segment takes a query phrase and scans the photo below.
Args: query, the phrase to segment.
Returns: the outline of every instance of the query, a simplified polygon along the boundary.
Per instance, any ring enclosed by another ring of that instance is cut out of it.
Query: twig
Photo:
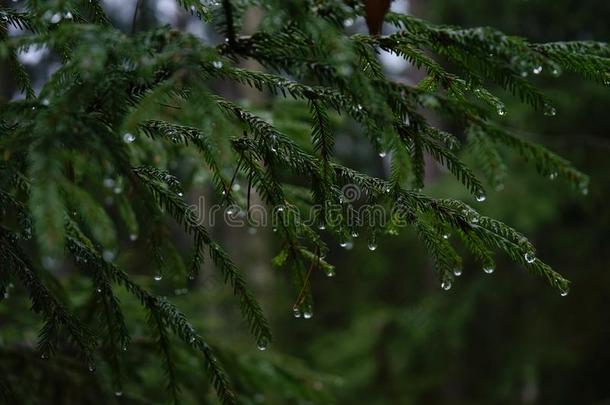
[[[306,289],[309,285],[310,277],[314,268],[319,268],[320,264],[320,250],[319,245],[316,249],[316,260],[312,260],[310,266],[303,282],[303,285],[297,297],[297,299],[292,308],[299,308],[303,303],[305,299],[305,295]]]

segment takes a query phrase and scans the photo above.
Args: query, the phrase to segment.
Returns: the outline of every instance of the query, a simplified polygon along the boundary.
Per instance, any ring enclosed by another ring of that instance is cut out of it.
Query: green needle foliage
[[[239,397],[212,348],[173,304],[143,287],[116,258],[122,240],[138,238],[154,261],[147,273],[196,279],[203,263],[209,259],[234,294],[255,341],[262,350],[271,342],[271,332],[262,310],[241,272],[183,196],[196,185],[193,176],[179,176],[171,161],[184,158],[203,177],[224,205],[248,209],[251,193],[256,193],[277,217],[277,233],[284,243],[273,264],[287,269],[295,287],[295,314],[309,316],[312,306],[311,272],[335,272],[323,257],[328,248],[321,235],[326,232],[345,242],[361,228],[370,235],[370,249],[376,248],[376,234],[396,232],[402,226],[413,227],[433,257],[441,286],[447,290],[462,269],[455,238],[487,269],[494,269],[494,254],[502,252],[567,295],[569,281],[535,256],[535,247],[520,232],[458,200],[431,198],[422,192],[426,178],[426,155],[443,166],[479,201],[485,200],[485,184],[500,187],[508,172],[502,156],[511,151],[529,161],[542,176],[563,178],[585,194],[589,179],[566,160],[503,127],[497,118],[507,113],[500,97],[510,93],[546,115],[556,114],[551,100],[530,81],[531,76],[569,71],[606,85],[610,84],[610,48],[604,43],[580,42],[537,44],[487,28],[463,28],[434,25],[407,15],[387,13],[385,22],[398,28],[392,35],[348,35],[343,26],[366,13],[358,1],[276,0],[176,1],[187,12],[216,27],[227,40],[215,45],[168,26],[126,33],[112,25],[99,0],[30,0],[16,8],[0,8],[0,58],[9,68],[24,97],[0,103],[0,290],[6,291],[13,282],[28,292],[32,310],[43,322],[38,335],[38,356],[51,362],[76,361],[93,370],[97,361],[106,364],[110,386],[121,387],[125,376],[121,353],[131,342],[129,327],[116,292],[122,288],[137,299],[147,316],[152,344],[162,356],[168,390],[175,402],[180,402],[181,382],[174,357],[175,345],[183,344],[201,356],[208,379],[221,403],[236,403]],[[335,155],[334,123],[338,120],[355,122],[376,151],[391,158],[391,175],[386,180],[346,167]],[[214,91],[218,82],[231,82],[253,88],[292,107],[305,118],[308,134],[274,125],[262,106],[253,106]],[[37,89],[17,56],[30,48],[46,49],[58,60],[59,68]],[[413,85],[395,82],[386,77],[377,56],[381,49],[396,54],[425,71],[425,78]],[[358,187],[361,203],[388,208],[393,214],[385,224],[368,221],[374,213],[360,212],[357,223],[343,193],[348,186]],[[168,217],[180,225],[193,242],[190,264],[185,265],[168,233]],[[0,390],[7,402],[36,393],[13,389],[18,377],[4,371],[0,377]],[[240,37],[245,14],[252,5],[261,8],[265,15],[256,33]],[[86,301],[69,299],[84,286],[59,281],[66,270],[90,279]],[[452,118],[460,129],[455,135],[437,129],[426,119],[431,112]],[[470,169],[459,156],[464,149],[476,153],[480,167]],[[256,60],[265,72],[237,67],[245,59]],[[318,207],[313,221],[305,221],[297,214]],[[233,187],[236,179],[245,179],[249,187],[240,191]],[[82,317],[85,305],[98,317]]]

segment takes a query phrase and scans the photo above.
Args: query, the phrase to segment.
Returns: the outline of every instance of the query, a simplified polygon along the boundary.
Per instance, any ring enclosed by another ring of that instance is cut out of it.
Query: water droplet
[[[327,272],[327,274],[326,272],[327,277],[334,277],[335,275],[335,270],[334,268],[330,268]]]
[[[155,281],[161,281],[163,277],[161,273],[158,273],[153,276],[155,277],[153,277]]]
[[[353,238],[357,238],[359,235],[357,231],[353,231],[351,234],[351,235]]]
[[[462,274],[462,269],[460,268],[456,268],[453,270],[453,274],[457,277],[461,276]]]
[[[195,336],[191,336],[189,339],[189,341],[191,344],[195,342],[196,341],[196,337]]]
[[[495,270],[494,267],[490,266],[485,266],[483,269],[484,272],[488,274],[492,274],[494,271]]]
[[[559,77],[560,76],[562,72],[561,73],[561,68],[557,67],[554,67],[551,72],[552,76],[557,77]]]
[[[447,280],[448,281],[443,281],[441,284],[441,288],[446,291],[451,289],[452,285],[451,281]]]
[[[123,395],[122,391],[117,391],[113,394],[117,397],[121,397]]]
[[[527,263],[531,264],[535,262],[536,258],[534,253],[532,252],[527,252],[524,256],[525,259]]]
[[[188,293],[188,289],[186,288],[179,288],[174,290],[174,294],[177,296],[184,295]]]
[[[303,318],[306,319],[311,319],[313,317],[313,313],[310,308],[308,309],[306,309],[303,313]]]
[[[539,66],[534,67],[532,71],[533,73],[537,75],[541,73],[543,69],[543,67],[539,65]]]
[[[102,293],[102,289],[99,287],[95,290],[99,293]]]
[[[277,210],[278,213],[282,213],[284,211],[284,207],[283,206],[279,206],[277,209]]]
[[[128,132],[123,135],[123,141],[128,144],[133,142],[134,140],[135,142],[136,137],[135,135],[129,132]]]
[[[48,355],[46,353],[42,353],[41,355],[41,359],[44,360],[48,359]]]
[[[479,214],[475,211],[472,209],[464,209],[462,212],[468,222],[472,225],[478,224],[479,222]]]
[[[554,180],[558,177],[558,173],[556,172],[552,172],[551,174],[550,172],[549,178],[550,180]]]
[[[568,289],[562,289],[560,292],[560,296],[562,297],[566,297],[568,295],[569,291]]]
[[[382,151],[380,152],[379,153],[379,157],[383,158],[386,157],[387,153],[388,152]]]
[[[103,183],[104,187],[108,188],[112,188],[113,187],[115,183],[114,179],[110,178],[105,178],[103,181]]]
[[[303,315],[298,307],[299,306],[294,306],[293,309],[293,315],[295,318],[299,318]]]
[[[134,233],[130,234],[129,237],[130,241],[132,241],[132,242],[137,240],[138,239],[138,235]]]
[[[116,255],[114,251],[110,250],[104,250],[102,254],[103,261],[110,262],[115,258]]]
[[[544,108],[544,115],[547,116],[555,116],[556,114],[556,108],[548,104],[546,104]]]
[[[213,67],[217,69],[221,69],[223,66],[223,62],[218,60],[216,60],[212,62]]]
[[[442,235],[443,239],[448,240],[450,238],[450,234],[448,233],[446,233]]]
[[[479,191],[475,198],[477,202],[484,202],[486,199],[487,198],[485,193],[483,191]]]
[[[325,230],[326,228],[327,227],[323,224],[320,224],[318,228],[320,230]]]
[[[264,351],[267,349],[269,342],[269,341],[267,338],[263,337],[257,342],[257,346],[260,351]]]
[[[50,21],[52,24],[56,24],[60,22],[58,21],[61,21],[62,17],[60,13],[56,13],[51,16]]]
[[[94,372],[95,370],[96,369],[94,364],[92,362],[90,365],[89,363],[88,369],[90,372]]]
[[[368,248],[370,251],[374,251],[376,250],[378,246],[377,245],[374,241],[372,241],[368,243]]]
[[[183,193],[182,192],[178,192],[177,194],[179,197],[183,197]]]
[[[501,104],[497,106],[497,114],[500,116],[504,116],[506,113],[505,105]]]
[[[53,257],[49,256],[46,256],[42,258],[42,266],[48,270],[55,270],[59,267],[60,263],[60,261]]]

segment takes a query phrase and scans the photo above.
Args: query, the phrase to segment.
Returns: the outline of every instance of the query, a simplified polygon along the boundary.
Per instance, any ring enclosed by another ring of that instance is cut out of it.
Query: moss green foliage
[[[247,208],[254,190],[271,209],[279,206],[303,210],[342,201],[342,188],[357,184],[366,203],[393,208],[394,220],[371,228],[373,234],[396,231],[399,221],[414,228],[434,259],[440,284],[448,290],[463,262],[452,240],[459,240],[486,269],[494,267],[494,253],[503,253],[566,294],[570,283],[535,256],[535,247],[522,234],[500,221],[482,215],[464,201],[431,198],[424,193],[427,155],[443,166],[479,201],[485,198],[485,186],[500,186],[508,171],[502,157],[509,150],[529,161],[542,176],[563,178],[585,193],[589,179],[564,159],[504,128],[498,118],[506,113],[498,88],[502,88],[543,114],[556,114],[552,102],[527,79],[533,75],[570,71],[606,85],[610,80],[610,47],[596,42],[534,43],[487,28],[466,29],[435,25],[409,16],[389,13],[385,20],[399,29],[387,36],[346,35],[343,22],[363,15],[360,2],[297,0],[285,1],[177,1],[185,11],[213,24],[227,39],[216,45],[167,26],[127,34],[112,25],[98,0],[29,1],[22,8],[0,8],[0,55],[25,97],[0,103],[0,287],[4,291],[13,282],[29,293],[31,308],[41,320],[36,357],[58,364],[75,362],[91,369],[102,362],[100,390],[118,391],[127,375],[121,354],[130,343],[130,332],[117,291],[127,292],[139,302],[150,327],[151,343],[163,360],[169,394],[177,404],[189,382],[181,378],[174,345],[184,345],[203,361],[206,377],[221,403],[236,403],[247,383],[231,359],[225,359],[238,386],[234,387],[215,351],[169,300],[142,287],[115,258],[123,240],[137,237],[153,259],[147,273],[194,280],[205,260],[210,260],[239,301],[241,312],[257,344],[264,349],[273,339],[262,309],[239,268],[201,222],[184,196],[194,186],[194,176],[179,176],[172,170],[171,159],[190,159],[224,204]],[[311,271],[334,272],[323,256],[328,247],[320,236],[319,225],[343,241],[355,231],[346,214],[330,222],[323,209],[314,223],[285,218],[287,210],[280,210],[277,232],[285,243],[273,263],[287,270],[293,282],[297,313],[312,310]],[[350,120],[357,124],[375,149],[391,156],[391,176],[385,180],[351,169],[334,156],[333,121]],[[275,100],[283,99],[305,117],[309,134],[274,125],[264,111],[215,91],[214,82],[233,82],[259,90]],[[37,91],[16,55],[32,47],[49,49],[61,65]],[[426,77],[412,86],[387,79],[377,57],[378,50],[393,52],[426,71]],[[430,125],[423,111],[446,115],[457,121],[469,141],[461,146],[459,138]],[[167,235],[169,217],[180,225],[193,242],[188,265]],[[248,6],[260,6],[266,14],[258,30],[250,36],[239,36]],[[2,372],[0,390],[7,400],[35,394],[18,387],[19,376]],[[276,364],[279,373],[299,387],[292,373],[305,373],[298,365]],[[481,165],[470,169],[456,153],[461,150],[474,150]],[[66,268],[90,282],[63,284],[57,280]],[[245,57],[257,60],[265,72],[237,67]],[[248,188],[239,192],[232,187],[236,178],[247,179]],[[299,392],[305,399],[314,394]],[[458,235],[450,241],[444,234]]]

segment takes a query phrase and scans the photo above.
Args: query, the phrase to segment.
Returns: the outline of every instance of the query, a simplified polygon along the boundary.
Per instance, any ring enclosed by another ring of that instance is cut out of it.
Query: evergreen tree
[[[533,273],[543,276],[562,296],[568,294],[569,282],[536,256],[535,247],[518,231],[459,200],[433,198],[424,193],[427,156],[446,168],[480,203],[486,200],[484,181],[457,154],[465,149],[476,153],[489,187],[500,187],[508,171],[502,156],[511,151],[529,161],[541,175],[570,182],[578,192],[588,193],[588,178],[560,156],[507,130],[500,121],[507,112],[499,95],[512,94],[542,114],[556,115],[552,101],[534,86],[531,76],[569,71],[606,85],[610,83],[610,50],[606,44],[588,41],[537,44],[487,28],[464,28],[434,25],[410,16],[388,12],[389,2],[236,0],[210,1],[176,0],[185,11],[216,27],[227,41],[213,45],[169,26],[138,30],[137,20],[146,2],[138,1],[127,33],[112,24],[98,0],[33,0],[0,9],[0,55],[24,97],[0,103],[0,217],[0,289],[8,294],[13,283],[26,292],[41,322],[36,348],[6,347],[2,352],[0,392],[7,403],[36,402],[38,393],[29,390],[27,379],[56,374],[80,381],[95,379],[99,395],[121,394],[126,376],[122,352],[131,346],[131,330],[118,296],[124,290],[138,300],[147,317],[152,341],[142,343],[144,355],[154,347],[163,359],[168,395],[178,404],[183,396],[198,398],[196,391],[180,394],[185,382],[174,355],[177,345],[187,346],[202,359],[207,380],[221,403],[249,402],[241,370],[227,373],[230,355],[217,352],[172,303],[135,277],[128,261],[116,255],[128,239],[152,258],[146,271],[153,279],[196,280],[204,262],[210,260],[234,294],[256,344],[263,351],[272,340],[268,323],[244,276],[184,196],[203,182],[211,187],[229,215],[254,222],[249,210],[253,192],[260,196],[271,213],[283,245],[272,262],[287,271],[294,286],[295,316],[310,317],[313,308],[311,274],[322,271],[331,277],[335,269],[324,260],[329,234],[347,248],[359,233],[368,234],[370,250],[376,249],[377,235],[412,228],[423,241],[435,263],[440,286],[447,291],[461,271],[460,247],[468,250],[488,273],[494,270],[494,255],[501,252]],[[348,167],[335,154],[334,128],[341,122],[353,122],[378,153],[391,162],[391,175],[385,180]],[[33,47],[48,49],[61,63],[38,90],[17,55]],[[377,54],[381,50],[399,55],[427,73],[415,86],[392,81],[385,75]],[[220,82],[234,82],[257,90],[270,97],[269,104],[250,104],[214,90]],[[172,219],[192,240],[192,251],[186,266],[177,242],[168,236]],[[247,11],[254,5],[266,14],[256,33],[240,36]],[[453,119],[461,130],[452,135],[432,125],[427,117],[434,113]],[[346,33],[345,27],[361,16],[367,19],[370,35]],[[355,206],[381,207],[392,214],[386,222],[375,221],[374,213]],[[269,110],[278,106],[287,112],[283,119],[269,120]],[[245,60],[256,60],[265,71],[237,67]],[[382,21],[397,28],[394,34],[381,35]],[[283,372],[303,373],[285,365],[276,365]],[[185,166],[179,170],[171,163],[178,160]],[[43,361],[33,365],[34,353]]]

